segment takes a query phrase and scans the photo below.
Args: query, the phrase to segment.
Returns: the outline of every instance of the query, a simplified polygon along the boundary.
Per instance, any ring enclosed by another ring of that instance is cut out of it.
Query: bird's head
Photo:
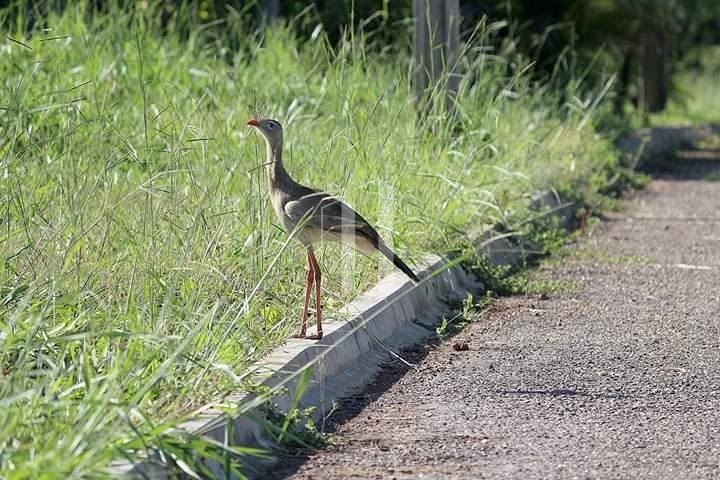
[[[268,143],[273,149],[282,145],[283,139],[283,130],[282,126],[278,121],[271,119],[263,119],[253,118],[246,123],[261,133]]]

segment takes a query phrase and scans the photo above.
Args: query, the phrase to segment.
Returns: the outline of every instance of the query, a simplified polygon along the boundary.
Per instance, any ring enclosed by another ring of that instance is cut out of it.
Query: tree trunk
[[[279,0],[260,0],[258,3],[261,12],[262,18],[264,22],[270,22],[278,18],[280,14],[280,4]]]
[[[641,75],[638,101],[642,111],[649,113],[662,111],[665,107],[668,99],[669,85],[669,42],[664,31],[656,28],[651,28],[642,33],[642,49],[640,61]]]
[[[433,111],[435,102],[441,101],[447,116],[455,116],[455,102],[459,86],[458,60],[460,23],[459,0],[414,0],[414,15],[415,21],[414,46],[413,87],[415,97],[418,104],[420,116],[424,118]]]
[[[634,60],[633,51],[633,47],[627,47],[623,53],[623,62],[619,73],[617,93],[614,103],[615,112],[618,114],[622,114],[625,103],[628,99],[629,89],[632,79],[632,68]]]

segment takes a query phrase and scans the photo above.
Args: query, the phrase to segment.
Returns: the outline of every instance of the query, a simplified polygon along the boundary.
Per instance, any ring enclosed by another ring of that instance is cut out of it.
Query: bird
[[[314,252],[314,245],[322,241],[337,241],[350,244],[368,256],[378,252],[388,259],[416,285],[420,282],[413,270],[389,248],[373,226],[351,207],[337,197],[316,189],[300,184],[289,175],[283,164],[283,126],[275,119],[254,117],[246,123],[264,138],[266,146],[266,161],[265,165],[268,183],[269,199],[277,216],[285,231],[298,240],[306,249],[308,267],[303,310],[299,330],[295,337],[318,340],[322,339],[321,270]],[[313,286],[315,287],[316,335],[307,335],[310,298]]]

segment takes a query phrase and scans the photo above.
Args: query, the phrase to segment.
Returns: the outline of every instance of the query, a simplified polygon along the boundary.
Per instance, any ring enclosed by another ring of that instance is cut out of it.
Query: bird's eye
[[[272,122],[268,122],[268,129],[272,130],[273,129],[275,128],[275,123],[271,121]]]

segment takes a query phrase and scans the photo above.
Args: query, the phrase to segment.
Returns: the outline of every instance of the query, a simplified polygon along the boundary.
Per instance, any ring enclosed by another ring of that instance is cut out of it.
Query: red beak
[[[247,125],[255,127],[259,127],[259,124],[257,120],[255,119],[250,119],[247,123]]]

